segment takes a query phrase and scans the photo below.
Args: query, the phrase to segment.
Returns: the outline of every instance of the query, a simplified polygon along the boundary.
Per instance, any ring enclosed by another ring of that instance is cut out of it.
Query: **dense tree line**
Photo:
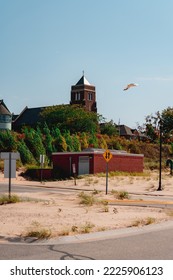
[[[7,152],[13,151],[17,151],[20,153],[22,164],[35,164],[39,163],[40,154],[45,154],[47,159],[47,164],[49,164],[51,160],[51,154],[54,152],[64,152],[69,151],[71,152],[80,151],[89,147],[100,148],[107,149],[107,144],[102,134],[86,133],[85,132],[79,133],[70,134],[70,131],[66,130],[62,134],[59,128],[55,128],[49,129],[46,123],[42,128],[38,127],[36,129],[30,128],[23,128],[22,132],[4,131],[0,131],[0,151]]]
[[[134,153],[142,153],[147,157],[158,158],[159,129],[159,121],[162,120],[162,127],[164,142],[170,145],[164,147],[165,155],[173,154],[173,108],[166,108],[161,114],[157,113],[146,117],[146,122],[141,130],[147,134],[148,138],[147,143],[144,143],[137,140],[128,141],[118,136],[116,126],[113,121],[107,122],[100,116],[95,113],[86,112],[85,110],[78,106],[72,106],[63,105],[50,107],[42,112],[42,121],[38,123],[36,128],[27,127],[23,127],[20,132],[10,131],[0,131],[0,152],[18,151],[20,153],[22,164],[29,164],[38,165],[39,163],[40,154],[45,154],[47,165],[51,164],[51,154],[54,152],[64,152],[69,151],[71,152],[80,151],[89,147],[107,149],[122,149]],[[103,121],[101,126],[100,123],[101,119]]]

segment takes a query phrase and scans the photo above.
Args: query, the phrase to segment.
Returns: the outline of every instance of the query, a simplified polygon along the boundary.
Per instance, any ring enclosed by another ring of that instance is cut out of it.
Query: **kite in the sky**
[[[124,91],[127,90],[132,87],[138,86],[139,85],[135,83],[131,83],[129,84],[123,89]]]

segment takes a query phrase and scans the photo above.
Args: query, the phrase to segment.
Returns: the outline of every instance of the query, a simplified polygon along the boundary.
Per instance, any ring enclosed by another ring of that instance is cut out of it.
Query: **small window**
[[[76,92],[78,93],[75,93],[75,99],[76,101],[80,100],[80,92]]]
[[[0,122],[5,123],[10,123],[11,121],[11,116],[7,115],[0,115]]]
[[[88,100],[92,100],[93,98],[92,97],[92,93],[88,93]]]

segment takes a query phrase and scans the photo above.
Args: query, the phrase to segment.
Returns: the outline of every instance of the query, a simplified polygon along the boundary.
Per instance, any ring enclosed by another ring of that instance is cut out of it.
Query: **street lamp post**
[[[159,121],[159,142],[160,140],[159,147],[159,186],[157,190],[157,191],[161,191],[162,189],[162,181],[161,183],[162,179],[162,132],[163,124],[161,118]]]

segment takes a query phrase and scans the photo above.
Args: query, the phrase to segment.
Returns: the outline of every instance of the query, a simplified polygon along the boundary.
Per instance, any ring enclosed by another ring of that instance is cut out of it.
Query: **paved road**
[[[90,260],[94,259],[99,260],[145,260],[143,259],[152,260],[173,260],[173,222],[167,222],[163,224],[151,225],[144,228],[124,229],[102,233],[95,235],[84,235],[72,238],[68,237],[55,240],[51,240],[41,243],[36,243],[26,244],[20,243],[12,244],[0,244],[0,259],[36,259],[72,260]]]
[[[54,193],[58,193],[62,192],[64,193],[80,191],[90,191],[89,189],[81,188],[70,187],[70,188],[66,186],[64,187],[53,187],[42,185],[38,182],[38,186],[36,185],[31,186],[27,185],[18,185],[12,184],[11,188],[11,192],[16,194],[17,193],[36,193],[41,191],[42,192],[49,192],[47,191]],[[8,184],[1,183],[0,186],[0,193],[8,193],[9,189],[9,188]]]

